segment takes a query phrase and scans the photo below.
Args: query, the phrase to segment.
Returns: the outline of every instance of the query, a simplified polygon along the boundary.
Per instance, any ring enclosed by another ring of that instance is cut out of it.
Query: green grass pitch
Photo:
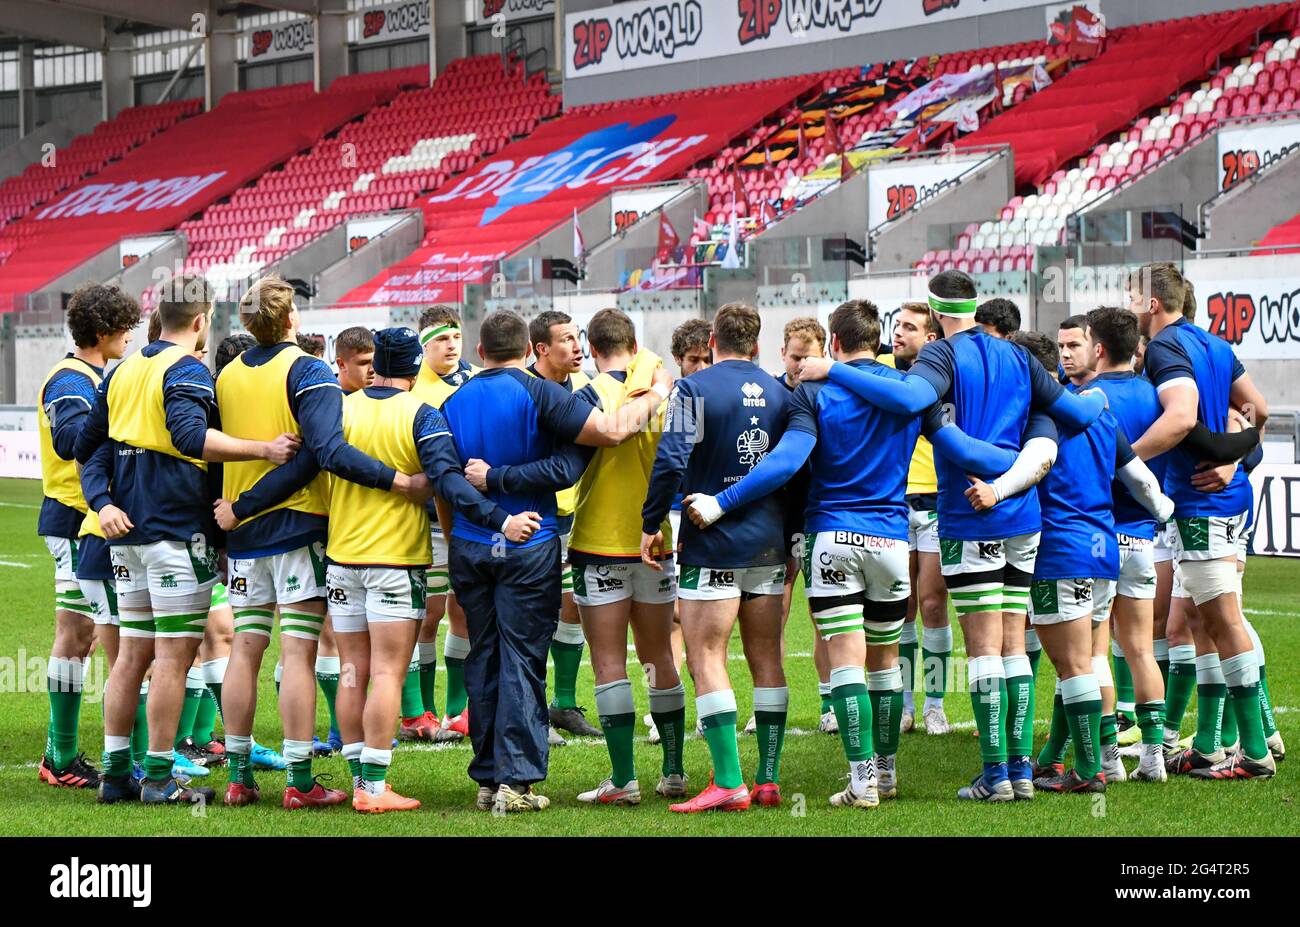
[[[396,752],[391,780],[397,789],[424,802],[418,813],[360,816],[346,806],[322,811],[284,811],[279,805],[284,773],[260,773],[263,803],[249,808],[151,808],[96,805],[92,792],[55,789],[39,782],[35,768],[43,749],[48,708],[43,671],[52,638],[52,563],[34,529],[41,492],[35,481],[0,480],[0,791],[0,834],[5,835],[643,835],[1300,835],[1298,775],[1300,762],[1282,764],[1272,782],[1207,783],[1186,780],[1113,785],[1104,796],[1041,796],[1031,803],[984,806],[958,802],[954,793],[979,767],[967,694],[949,693],[946,712],[960,728],[947,737],[905,734],[899,756],[900,797],[870,812],[831,808],[827,802],[847,772],[838,738],[816,733],[819,706],[812,657],[812,631],[800,596],[787,627],[787,671],[791,695],[790,724],[781,769],[784,806],[735,814],[675,816],[652,791],[659,769],[660,750],[638,737],[637,763],[644,799],[638,809],[588,807],[574,797],[608,775],[608,758],[600,740],[577,740],[552,752],[550,777],[541,790],[553,801],[546,813],[499,818],[473,810],[474,787],[465,774],[470,747],[400,747]],[[1246,608],[1267,647],[1269,676],[1281,730],[1294,749],[1300,749],[1300,600],[1295,595],[1296,563],[1279,559],[1253,558],[1246,573]],[[271,675],[275,644],[264,667],[256,738],[278,748],[281,738]],[[99,701],[86,701],[80,743],[97,766],[102,743]],[[685,758],[693,789],[706,784],[710,765],[704,741],[693,734],[686,743]],[[751,686],[736,637],[729,664],[742,720],[750,714]],[[1045,657],[1039,677],[1037,733],[1044,737],[1055,677]],[[346,763],[338,757],[318,762],[316,772],[330,773],[336,786],[347,783]],[[647,711],[645,684],[629,654],[639,716]],[[752,738],[741,738],[741,762],[751,777],[757,756]],[[579,701],[593,706],[591,672],[586,662],[579,680]],[[218,769],[206,782],[224,789],[225,773]],[[1184,733],[1191,732],[1195,703],[1184,722]],[[322,700],[319,731],[326,727]]]

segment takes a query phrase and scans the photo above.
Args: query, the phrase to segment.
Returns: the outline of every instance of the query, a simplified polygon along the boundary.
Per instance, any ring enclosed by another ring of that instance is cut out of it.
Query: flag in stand
[[[575,258],[581,259],[585,252],[585,242],[581,231],[576,206],[573,211],[573,253]]]
[[[761,220],[764,226],[770,225],[777,220],[777,214],[770,200],[764,199],[760,206],[760,214]]]
[[[700,218],[697,212],[693,214],[692,231],[692,244],[701,241],[708,241],[711,237],[711,228],[706,220]]]
[[[839,153],[843,152],[844,148],[835,118],[829,109],[827,109],[824,120],[826,142],[832,151]]]
[[[841,152],[840,157],[840,182],[842,183],[849,179],[855,172],[847,152]]]
[[[738,248],[739,243],[737,230],[738,222],[735,191],[733,187],[732,200],[731,219],[729,228],[727,252],[721,263],[722,268],[735,269],[741,266],[739,257]]]
[[[671,263],[672,253],[680,243],[680,239],[665,212],[661,210],[656,257],[656,263]]]
[[[750,215],[751,208],[747,198],[744,186],[738,171],[733,168],[733,214],[738,203],[745,215]]]

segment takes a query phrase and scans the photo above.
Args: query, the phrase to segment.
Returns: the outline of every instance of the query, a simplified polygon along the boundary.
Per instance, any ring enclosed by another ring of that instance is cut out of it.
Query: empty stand
[[[180,227],[191,245],[186,269],[233,281],[251,276],[350,217],[409,207],[422,192],[432,190],[558,112],[561,98],[552,96],[542,74],[526,80],[519,62],[505,69],[498,54],[455,60],[429,87],[427,67],[341,78],[330,91],[396,85],[404,88],[387,105],[381,106],[268,173]]]
[[[96,174],[110,164],[184,118],[195,115],[202,110],[202,100],[190,99],[154,105],[127,108],[110,121],[99,124],[92,132],[79,136],[66,146],[53,152],[52,158],[31,164],[19,175],[0,182],[0,228],[50,200],[73,185]],[[13,248],[6,249],[0,243],[0,264]]]
[[[91,178],[73,186],[0,231],[0,251],[10,252],[0,269],[0,312],[22,307],[25,295],[66,273],[126,236],[165,231],[284,161],[396,94],[396,86],[367,84],[354,87],[342,84],[318,95],[306,84],[229,94],[212,111],[183,120],[162,131]]]
[[[1142,176],[1229,118],[1300,110],[1300,64],[1300,36],[1294,8],[1276,6],[1133,27],[1115,32],[1116,49],[1128,47],[1156,54],[1167,43],[1181,56],[1194,49],[1193,61],[1209,62],[1191,79],[1203,78],[1193,90],[1180,83],[1155,102],[1142,106],[1143,95],[1129,93],[1121,69],[1119,81],[1108,79],[1109,69],[1093,70],[1107,61],[1110,51],[1047,90],[1016,112],[997,118],[959,144],[985,137],[1011,144],[1017,158],[1017,179],[1024,180],[1023,170],[1039,170],[1020,161],[1025,144],[1038,145],[1024,152],[1034,166],[1056,149],[1039,145],[1029,136],[997,135],[1002,120],[1018,119],[1049,100],[1072,77],[1095,83],[1099,99],[1125,114],[1123,124],[1080,156],[1053,170],[1032,192],[1012,198],[995,219],[966,226],[954,239],[951,248],[928,252],[915,266],[926,272],[955,268],[975,273],[1033,270],[1035,248],[1061,244],[1066,218],[1107,191]],[[1261,44],[1251,53],[1216,70],[1213,50],[1240,45],[1243,31],[1252,37],[1257,29],[1285,26],[1291,34]],[[1142,115],[1158,103],[1165,103],[1155,115]],[[1053,131],[1049,128],[1039,133],[1051,142]]]

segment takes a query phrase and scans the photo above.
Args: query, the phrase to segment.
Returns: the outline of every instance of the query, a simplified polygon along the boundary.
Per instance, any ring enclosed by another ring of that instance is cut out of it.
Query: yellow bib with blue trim
[[[294,344],[282,349],[268,362],[259,366],[246,365],[243,354],[228,364],[217,381],[217,397],[223,431],[237,438],[270,442],[283,433],[301,434],[301,428],[290,407],[287,384],[291,367],[299,358],[309,356]],[[223,497],[232,501],[251,488],[276,465],[264,460],[251,460],[223,464]],[[324,516],[327,511],[325,476],[323,472],[307,486],[277,505],[260,513],[255,518],[280,509],[286,509]]]
[[[330,560],[343,565],[404,566],[426,566],[431,563],[430,524],[426,509],[392,492],[371,488],[329,475],[329,522],[326,552]],[[413,434],[415,419],[424,402],[411,393],[399,393],[383,399],[372,398],[362,389],[344,399],[343,430],[345,440],[358,450],[403,473],[423,472]]]
[[[440,410],[444,402],[460,387],[448,383],[439,375],[434,372],[427,362],[422,362],[416,381],[412,386],[411,393],[423,402]],[[470,372],[466,380],[481,372],[482,368],[470,364]]]
[[[71,508],[87,513],[88,506],[83,494],[75,461],[61,459],[53,448],[53,428],[42,401],[38,408],[38,428],[43,495]],[[52,368],[42,384],[40,395],[44,396],[45,388],[55,376],[65,370],[74,370],[89,376],[95,386],[99,386],[101,378],[91,365],[75,357],[68,357],[63,359]]]
[[[648,427],[617,447],[599,447],[578,483],[574,525],[570,540],[570,549],[598,555],[626,557],[639,554],[641,538],[641,510],[647,491],[662,430],[666,402],[661,404]],[[611,412],[625,405],[627,386],[606,372],[589,381],[600,398],[603,411]],[[669,521],[665,517],[662,527],[665,550],[672,550],[674,544]]]
[[[574,514],[577,497],[577,486],[573,486],[556,492],[557,508],[557,516],[564,517]],[[571,392],[576,392],[584,388],[592,380],[585,373],[579,370],[570,374],[571,386]],[[525,368],[525,372],[532,376],[538,376],[530,369]]]
[[[108,387],[109,435],[116,442],[135,448],[166,454],[187,461],[204,470],[207,466],[203,461],[189,457],[175,448],[167,427],[163,390],[164,379],[169,368],[189,353],[181,346],[171,345],[149,358],[139,351],[127,357],[114,372]]]

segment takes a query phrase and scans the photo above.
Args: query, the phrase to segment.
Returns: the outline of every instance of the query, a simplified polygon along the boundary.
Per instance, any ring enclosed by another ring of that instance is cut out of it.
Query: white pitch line
[[[0,566],[7,567],[11,567],[27,569],[31,569],[31,564],[21,563],[13,561],[4,560],[0,560]]]
[[[0,502],[0,507],[16,508],[32,510],[39,510],[40,506],[36,505],[16,503],[6,502]]]

